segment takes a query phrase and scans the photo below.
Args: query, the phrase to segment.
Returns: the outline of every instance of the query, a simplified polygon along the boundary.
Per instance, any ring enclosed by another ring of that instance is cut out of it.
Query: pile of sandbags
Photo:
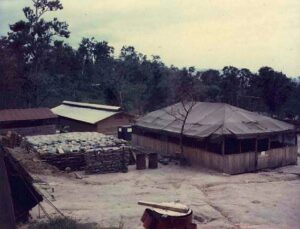
[[[130,157],[131,152],[129,147],[108,147],[106,148],[99,149],[93,150],[88,150],[85,154],[85,159],[86,163],[85,172],[88,174],[101,174],[108,173],[123,172],[127,172],[128,170],[128,166],[130,163]]]
[[[41,135],[26,137],[24,141],[24,146],[30,150],[33,150],[41,154],[45,154],[50,153],[55,154],[59,153],[57,149],[62,149],[64,153],[71,153],[84,152],[91,149],[96,149],[102,147],[121,146],[125,146],[129,144],[125,141],[117,138],[113,136],[105,135],[100,133],[94,132],[72,132],[70,133],[65,133],[49,135]]]
[[[27,149],[29,151],[37,152],[42,160],[43,161],[55,166],[61,170],[71,170],[69,171],[84,170],[89,174],[94,173],[125,172],[131,156],[129,146],[127,142],[112,136],[105,135],[95,132],[73,132],[71,133],[66,133],[50,135],[42,135],[26,137],[23,144]]]
[[[54,154],[51,153],[43,154],[40,155],[41,161],[45,162],[56,167],[61,170],[72,171],[77,171],[84,170],[84,169],[86,165],[85,160],[84,153],[77,152],[77,153]]]

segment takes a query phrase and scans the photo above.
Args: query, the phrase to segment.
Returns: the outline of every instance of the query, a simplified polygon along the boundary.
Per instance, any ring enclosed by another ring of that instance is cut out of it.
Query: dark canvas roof
[[[33,179],[20,163],[19,163],[7,149],[4,149],[0,144],[0,160],[4,159],[4,163],[7,173],[11,194],[14,210],[15,219],[18,223],[26,219],[30,210],[42,201],[43,199],[42,195],[36,190],[33,184]]]
[[[237,107],[222,103],[218,103],[196,102],[194,105],[187,119],[184,131],[184,135],[199,138],[203,138],[211,136],[232,135],[239,137],[245,137],[251,135],[255,135],[275,132],[294,131],[294,126],[290,124],[264,116],[255,112],[251,112]],[[182,125],[180,114],[185,114],[184,107],[180,102],[171,106],[149,113],[137,121],[136,126],[157,130],[165,131],[173,133],[179,133]]]
[[[47,119],[56,118],[57,116],[48,108],[31,108],[27,109],[10,109],[0,110],[0,122],[17,121],[34,120]]]

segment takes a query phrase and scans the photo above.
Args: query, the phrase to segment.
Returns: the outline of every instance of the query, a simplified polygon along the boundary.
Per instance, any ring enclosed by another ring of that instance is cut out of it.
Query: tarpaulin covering
[[[211,136],[233,135],[239,138],[250,137],[263,134],[269,134],[279,132],[288,132],[294,130],[294,126],[290,124],[265,116],[255,112],[251,112],[228,104],[222,103],[194,102],[196,103],[189,102],[191,103],[177,103],[168,107],[158,110],[149,113],[137,121],[136,126],[154,130],[159,130],[174,133],[180,133],[184,118],[186,115],[188,110],[190,109],[184,128],[184,135],[187,136],[199,138],[205,138]]]

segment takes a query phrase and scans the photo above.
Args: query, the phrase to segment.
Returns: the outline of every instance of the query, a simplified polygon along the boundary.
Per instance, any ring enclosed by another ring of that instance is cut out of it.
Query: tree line
[[[106,41],[98,41],[94,38],[82,38],[78,48],[72,47],[66,42],[70,35],[68,24],[57,19],[45,20],[43,16],[47,13],[64,9],[59,0],[32,0],[34,6],[23,8],[25,19],[10,25],[8,33],[0,38],[0,108],[52,107],[59,104],[63,100],[68,100],[101,103],[121,106],[126,110],[139,115],[180,101],[187,92],[197,101],[224,102],[250,110],[264,112],[282,117],[294,118],[300,115],[300,84],[298,80],[293,80],[281,72],[276,71],[269,67],[261,67],[256,74],[245,68],[240,69],[233,66],[226,66],[221,70],[213,70],[199,71],[194,67],[178,68],[174,66],[166,66],[159,56],[148,57],[131,46],[123,46],[118,56],[115,55],[115,49]]]

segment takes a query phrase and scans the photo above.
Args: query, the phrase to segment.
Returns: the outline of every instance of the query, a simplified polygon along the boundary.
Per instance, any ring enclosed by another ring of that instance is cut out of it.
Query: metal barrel
[[[136,168],[137,170],[141,170],[146,169],[146,154],[144,153],[140,153],[136,154]]]
[[[150,169],[154,169],[158,168],[158,154],[156,153],[151,153],[149,154],[148,155],[148,159],[149,157],[148,164],[148,168]]]

